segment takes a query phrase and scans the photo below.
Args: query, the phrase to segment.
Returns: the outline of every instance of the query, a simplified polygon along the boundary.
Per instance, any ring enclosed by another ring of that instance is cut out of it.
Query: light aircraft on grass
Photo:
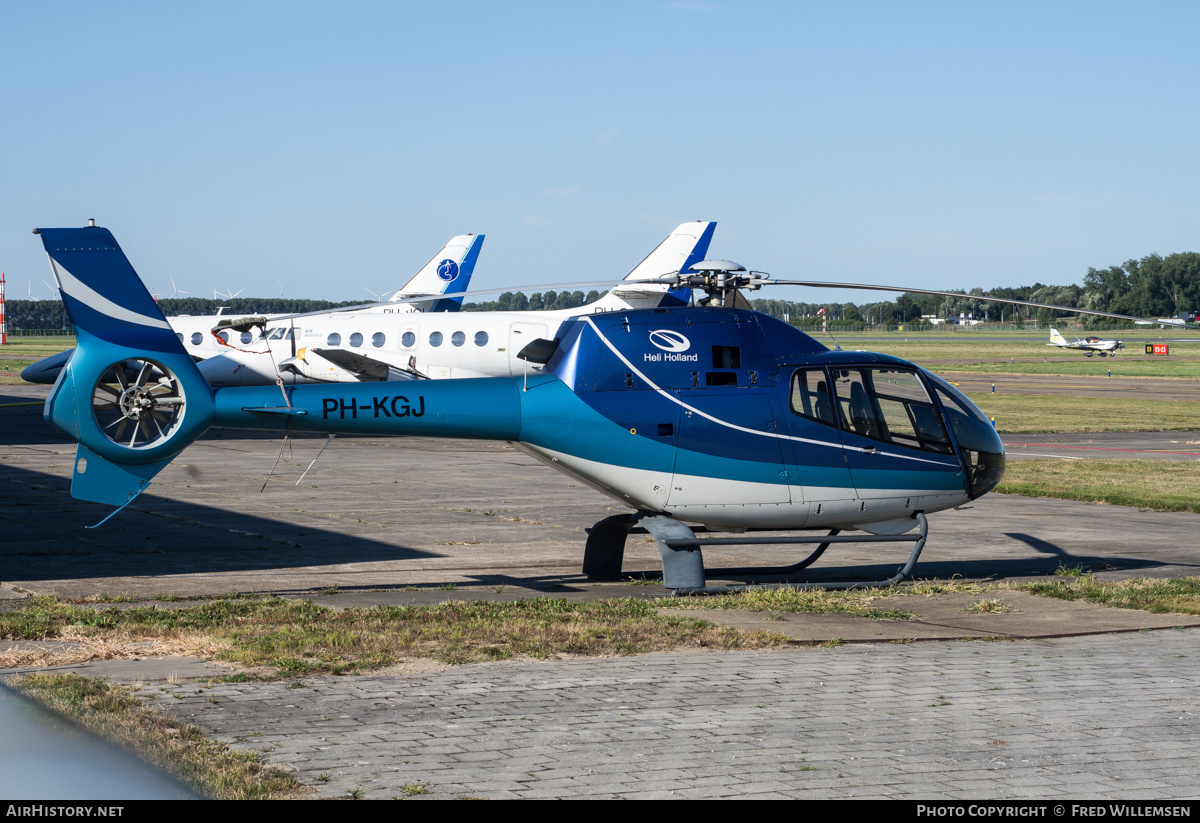
[[[388,300],[362,310],[367,313],[381,313],[456,312],[461,307],[462,295],[468,288],[485,236],[468,234],[454,237]],[[253,343],[264,335],[262,327],[272,316],[256,318],[263,322],[256,328],[248,325],[243,329],[232,329],[242,315],[212,315],[191,316],[185,315],[168,317],[168,322],[190,355],[199,362]],[[22,379],[34,383],[53,383],[74,350],[67,350],[38,361],[22,371]],[[294,329],[280,325],[266,330],[265,336],[277,338],[290,344]]]
[[[1077,351],[1081,351],[1089,358],[1098,352],[1103,358],[1110,355],[1115,356],[1117,350],[1125,347],[1123,342],[1118,340],[1106,340],[1095,337],[1089,337],[1085,339],[1077,339],[1073,342],[1067,342],[1057,329],[1051,328],[1050,333],[1050,342],[1046,345]]]
[[[894,582],[909,574],[928,535],[925,514],[961,505],[990,491],[1004,474],[1004,448],[989,420],[948,382],[899,358],[863,352],[831,351],[798,329],[745,307],[740,292],[773,282],[732,263],[706,260],[653,282],[706,292],[702,305],[657,306],[566,317],[548,336],[525,342],[518,357],[543,366],[537,374],[418,382],[212,388],[204,379],[110,233],[99,227],[38,230],[80,340],[76,354],[63,369],[46,402],[45,418],[79,442],[71,486],[74,497],[123,507],[141,493],[160,470],[210,427],[504,440],[631,509],[594,525],[585,548],[584,572],[597,580],[619,577],[626,537],[635,528],[645,528],[659,544],[665,587],[679,591],[705,587],[702,547],[735,543],[820,543],[798,567],[809,564],[832,542],[910,542],[914,551]],[[723,531],[832,529],[821,536],[699,538],[687,523]],[[867,535],[838,535],[847,528],[864,529]]]
[[[676,289],[667,284],[646,282],[654,277],[683,270],[705,258],[717,223],[697,221],[681,224],[604,296],[589,304],[575,308],[549,311],[502,311],[437,314],[426,313],[396,317],[351,309],[325,314],[277,318],[268,325],[265,339],[205,361],[199,369],[212,387],[322,382],[326,383],[519,375],[542,367],[517,359],[522,349],[532,340],[552,338],[564,321],[576,316],[686,303],[691,291]]]

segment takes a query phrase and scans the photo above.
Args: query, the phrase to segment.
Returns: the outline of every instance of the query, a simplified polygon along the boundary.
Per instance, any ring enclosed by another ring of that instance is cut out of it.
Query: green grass
[[[282,770],[265,767],[256,752],[231,750],[228,746],[205,738],[196,727],[175,722],[145,708],[129,690],[100,680],[72,675],[52,675],[32,674],[8,680],[10,685],[43,705],[78,722],[86,728],[120,745],[138,752],[141,757],[171,773],[202,795],[215,799],[281,799],[300,796],[304,788]]]
[[[429,658],[453,664],[526,656],[541,659],[563,654],[597,656],[635,654],[678,648],[762,648],[786,642],[780,635],[741,632],[700,620],[660,616],[654,606],[642,600],[616,599],[578,603],[548,598],[500,603],[461,601],[432,606],[380,607],[334,611],[308,602],[266,598],[255,600],[219,600],[188,608],[92,608],[41,597],[24,601],[18,609],[0,614],[0,637],[7,639],[79,638],[104,639],[114,643],[149,641],[170,642],[177,648],[213,649],[217,659],[273,671],[272,677],[294,680],[301,675],[346,674],[387,665],[409,658]]]
[[[0,371],[14,372],[13,376],[0,375],[0,385],[28,385],[18,376],[21,370],[35,362],[49,356],[74,347],[76,342],[75,338],[70,336],[50,337],[17,337],[9,336],[7,344],[0,348]]]
[[[1117,397],[1092,400],[1077,397],[1050,395],[1019,395],[985,392],[970,394],[970,398],[987,416],[996,420],[997,430],[1004,433],[1131,431],[1190,431],[1200,429],[1200,403],[1187,401],[1142,400]]]
[[[1047,497],[1135,507],[1160,511],[1183,511],[1200,513],[1200,461],[1110,460],[1093,459],[1077,460],[1031,460],[1008,461],[1005,477],[997,489],[1001,493],[1018,494],[1034,497]]]
[[[1119,377],[1157,377],[1200,378],[1200,333],[1176,331],[1157,332],[1129,331],[1095,333],[1079,332],[1080,338],[1092,335],[1124,341],[1127,347],[1114,357],[1086,356],[1048,346],[1049,333],[1008,333],[1005,340],[973,339],[976,335],[989,338],[1000,337],[1000,333],[986,332],[937,332],[906,336],[902,333],[859,335],[839,335],[838,340],[844,349],[872,351],[901,357],[938,373],[945,372],[1012,374],[1039,374],[1069,376],[1106,376],[1109,369]],[[1185,339],[1194,335],[1196,343],[1172,343],[1170,356],[1146,356],[1143,344],[1169,339]],[[1075,335],[1063,327],[1064,336],[1073,341]],[[821,341],[832,345],[827,338]]]
[[[1082,601],[1111,607],[1144,610],[1156,613],[1169,613],[1200,614],[1200,577],[1161,579],[1136,578],[1119,581],[1100,581],[1091,572],[1080,575],[1056,576],[1054,580],[1023,585],[1019,588],[1038,595],[1073,601]]]
[[[758,611],[773,613],[848,614],[880,620],[912,620],[912,612],[896,609],[880,609],[869,606],[872,600],[882,595],[891,594],[891,590],[868,589],[834,592],[818,589],[763,588],[712,597],[680,598],[670,601],[672,607],[701,610],[716,609]]]

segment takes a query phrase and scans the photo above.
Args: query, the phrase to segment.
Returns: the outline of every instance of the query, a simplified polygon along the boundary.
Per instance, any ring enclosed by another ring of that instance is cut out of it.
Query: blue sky
[[[678,223],[699,218],[720,223],[710,254],[782,277],[904,284],[932,288],[1079,282],[1088,267],[1198,248],[1198,3],[916,3],[694,2],[0,3],[0,265],[8,274],[10,298],[48,292],[49,269],[32,227],[83,224],[89,216],[112,230],[151,290],[211,296],[214,288],[267,296],[289,296],[355,300],[400,285],[454,233],[487,234],[474,283],[481,287],[622,277]],[[772,293],[780,298],[866,302],[872,295],[789,290]]]

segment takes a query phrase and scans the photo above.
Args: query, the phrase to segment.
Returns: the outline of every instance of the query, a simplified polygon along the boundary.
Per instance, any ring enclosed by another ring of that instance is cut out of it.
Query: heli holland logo
[[[690,341],[681,333],[671,330],[658,330],[650,332],[649,341],[658,348],[671,353],[681,353],[687,351],[690,347]]]
[[[457,276],[459,272],[459,268],[456,262],[451,259],[445,259],[439,263],[437,270],[437,274],[440,279],[447,282],[453,281]]]
[[[650,343],[663,351],[654,353],[644,353],[643,362],[698,362],[698,353],[690,354],[685,354],[690,348],[690,341],[682,334],[673,330],[662,329],[649,332],[649,339]]]

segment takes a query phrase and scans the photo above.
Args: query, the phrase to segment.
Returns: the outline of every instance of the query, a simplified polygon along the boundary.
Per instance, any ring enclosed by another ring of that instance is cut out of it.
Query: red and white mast
[[[7,339],[7,334],[5,314],[5,276],[3,272],[0,272],[0,345],[6,345]]]

